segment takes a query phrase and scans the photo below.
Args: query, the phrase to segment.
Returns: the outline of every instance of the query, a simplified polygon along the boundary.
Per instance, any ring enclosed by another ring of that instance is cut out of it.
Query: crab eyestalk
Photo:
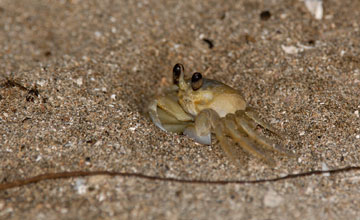
[[[177,85],[178,85],[180,90],[184,90],[188,89],[188,85],[187,84],[185,81],[184,76],[184,69],[183,65],[178,63],[173,68],[173,83]]]
[[[183,71],[180,75],[179,80],[179,89],[181,90],[185,90],[185,92],[188,88],[188,86],[184,78],[184,73]]]

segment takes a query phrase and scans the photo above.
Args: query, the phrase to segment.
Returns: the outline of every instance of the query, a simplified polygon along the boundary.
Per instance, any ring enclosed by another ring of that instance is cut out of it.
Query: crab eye
[[[199,89],[199,87],[200,89],[203,83],[203,79],[201,73],[197,72],[195,72],[192,77],[191,80],[191,84],[192,88],[194,91]]]
[[[173,83],[176,85],[180,84],[179,83],[179,79],[182,72],[184,72],[184,68],[183,65],[178,63],[179,64],[176,64],[173,68]]]

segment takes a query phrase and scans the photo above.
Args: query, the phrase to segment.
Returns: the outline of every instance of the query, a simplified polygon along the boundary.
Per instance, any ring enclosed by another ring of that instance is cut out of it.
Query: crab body
[[[236,90],[222,83],[215,80],[207,79],[203,79],[203,84],[200,91],[195,92],[191,89],[179,90],[178,95],[179,103],[184,110],[188,113],[195,117],[204,109],[212,109],[218,113],[220,117],[224,117],[230,113],[234,113],[238,110],[245,110],[246,104],[243,98],[240,93]],[[186,83],[187,87],[191,83],[189,79]]]
[[[203,78],[201,74],[196,71],[189,80],[184,78],[184,67],[180,64],[176,64],[173,69],[173,79],[174,85],[165,91],[164,95],[159,96],[150,103],[148,110],[150,117],[156,126],[166,131],[182,133],[192,138],[197,142],[203,144],[211,144],[211,134],[214,133],[221,146],[227,155],[234,160],[237,160],[238,154],[235,148],[235,144],[231,144],[228,136],[250,154],[254,155],[270,164],[274,164],[272,157],[263,148],[290,156],[293,155],[269,139],[259,134],[255,130],[258,125],[280,136],[280,132],[268,124],[262,121],[255,111],[251,108],[247,106],[245,101],[239,91],[218,81],[210,79]]]

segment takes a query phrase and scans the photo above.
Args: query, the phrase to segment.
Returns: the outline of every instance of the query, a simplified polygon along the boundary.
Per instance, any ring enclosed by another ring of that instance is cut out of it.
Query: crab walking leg
[[[246,119],[244,118],[239,117],[235,117],[235,120],[238,125],[242,129],[246,132],[247,135],[254,140],[265,147],[270,150],[275,151],[281,154],[289,156],[296,156],[289,152],[288,152],[279,145],[275,143],[274,143],[269,139],[260,135],[253,130],[248,124]]]
[[[232,114],[228,114],[225,119],[225,123],[228,134],[232,137],[234,141],[235,141],[247,152],[263,160],[270,165],[274,166],[276,165],[275,161],[264,152],[263,152],[256,147],[250,139],[242,135],[238,129],[237,130],[237,126],[235,122],[235,116]]]
[[[229,156],[232,160],[236,161],[240,158],[238,153],[229,143],[226,136],[225,137],[226,132],[225,127],[219,116],[216,111],[215,111],[211,109],[205,109],[200,112],[197,116],[195,122],[195,128],[198,135],[204,135],[211,132],[211,130],[215,133],[216,137],[227,156]]]
[[[198,143],[206,145],[211,145],[211,133],[206,134],[202,135],[200,135],[197,133],[194,125],[188,125],[183,132],[183,134],[193,139]]]
[[[268,130],[277,135],[281,138],[284,139],[284,134],[269,124],[265,122],[259,117],[258,113],[254,109],[250,107],[246,107],[245,112],[244,112],[246,116],[253,120],[262,127]]]
[[[245,110],[239,110],[235,112],[236,117],[243,118],[249,118],[250,120],[248,120],[248,125],[253,129],[257,129],[255,128],[259,125],[258,124],[255,120],[251,120],[245,113]],[[234,120],[235,122],[235,117]]]
[[[214,127],[211,122],[220,121],[220,118],[216,112],[211,112],[214,111],[210,109],[206,109],[202,111],[196,116],[195,123],[195,125],[196,133],[201,136],[206,134],[211,133],[211,128]]]
[[[234,161],[238,160],[240,155],[239,154],[235,149],[235,148],[231,146],[226,138],[225,133],[225,127],[223,123],[219,122],[214,129],[214,134],[215,132],[216,137],[219,141],[222,148],[226,154],[228,156]]]

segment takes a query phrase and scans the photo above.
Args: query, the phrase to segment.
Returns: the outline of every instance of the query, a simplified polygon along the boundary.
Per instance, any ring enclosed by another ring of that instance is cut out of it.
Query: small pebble
[[[267,11],[262,11],[260,14],[260,19],[264,21],[266,21],[270,19],[271,15],[270,11],[269,11],[265,10]]]
[[[75,185],[74,187],[77,192],[77,193],[81,195],[86,193],[87,191],[86,181],[82,178],[77,178],[75,181]]]
[[[322,165],[322,171],[328,171],[329,169],[326,163],[323,162]],[[326,172],[327,173],[323,173],[323,176],[330,176],[330,173]]]
[[[277,207],[282,203],[284,199],[273,190],[269,190],[265,195],[264,197],[264,201],[263,201],[265,206],[268,207],[273,208]]]
[[[79,78],[75,80],[75,82],[78,86],[82,86],[83,82],[83,81],[82,77],[79,77]]]
[[[285,53],[290,54],[297,54],[299,52],[299,48],[298,48],[294,46],[289,46],[281,45],[282,48]]]
[[[94,33],[96,38],[100,38],[102,35],[102,33],[98,31],[97,31]]]
[[[323,16],[323,4],[322,6],[323,1],[321,0],[304,0],[305,5],[306,7],[309,11],[317,20],[321,20]]]

